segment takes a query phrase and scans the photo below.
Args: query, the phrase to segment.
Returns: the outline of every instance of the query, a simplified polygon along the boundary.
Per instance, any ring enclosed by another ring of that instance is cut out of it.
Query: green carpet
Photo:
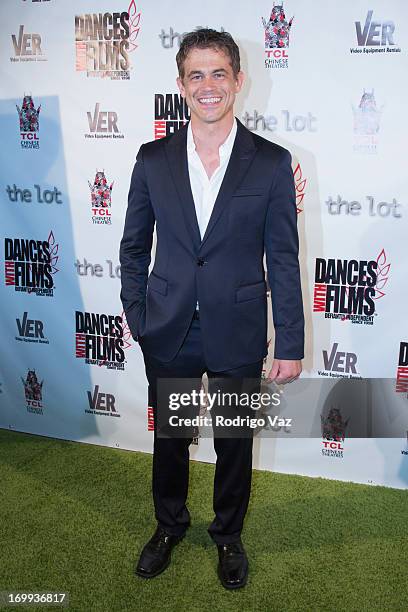
[[[250,575],[246,588],[232,592],[222,589],[216,574],[217,552],[205,530],[212,519],[212,485],[214,466],[191,462],[189,509],[192,517],[192,525],[185,539],[174,551],[171,565],[161,576],[149,581],[133,576],[133,569],[140,550],[155,528],[150,489],[151,455],[130,452],[0,430],[1,507],[0,530],[0,591],[19,589],[65,591],[70,594],[69,610],[118,612],[123,610],[192,612],[211,611],[317,611],[408,610],[407,552],[408,491],[254,471],[252,494],[243,537],[250,563]]]

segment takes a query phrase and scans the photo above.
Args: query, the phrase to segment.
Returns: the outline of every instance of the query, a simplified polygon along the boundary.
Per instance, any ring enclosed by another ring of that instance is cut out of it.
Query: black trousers
[[[199,391],[201,387],[201,377],[206,371],[209,381],[209,392],[214,382],[220,390],[219,382],[225,380],[230,390],[232,381],[236,389],[249,378],[253,389],[253,382],[260,381],[263,362],[261,361],[231,370],[220,372],[212,372],[206,365],[202,347],[199,319],[193,318],[188,333],[177,355],[171,362],[163,363],[143,352],[143,341],[141,342],[149,388],[149,405],[153,407],[153,411],[155,422],[152,485],[155,514],[158,524],[170,534],[180,536],[186,531],[190,524],[190,515],[186,505],[189,476],[189,447],[193,438],[185,437],[162,437],[157,434],[157,391],[159,379],[191,379],[191,388]],[[217,456],[215,470],[213,498],[214,519],[208,529],[209,534],[217,544],[231,543],[239,539],[250,496],[252,469],[252,454],[253,438],[247,428],[245,437],[221,437],[214,434],[214,448]]]

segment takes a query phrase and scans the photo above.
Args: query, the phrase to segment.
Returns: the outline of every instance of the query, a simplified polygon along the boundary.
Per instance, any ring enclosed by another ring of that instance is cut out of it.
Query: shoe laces
[[[222,549],[225,556],[226,555],[237,553],[242,553],[242,549],[241,548],[240,543],[236,542],[228,544],[226,544],[222,545]]]
[[[162,529],[158,529],[154,535],[151,541],[151,543],[154,547],[155,549],[159,550],[162,548],[167,546],[171,536],[168,534]]]

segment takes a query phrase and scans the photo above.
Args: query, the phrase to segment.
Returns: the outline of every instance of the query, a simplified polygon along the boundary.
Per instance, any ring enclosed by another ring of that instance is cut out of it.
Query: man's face
[[[205,123],[214,123],[222,119],[229,114],[233,114],[233,107],[236,95],[242,87],[244,76],[242,72],[234,76],[230,62],[230,58],[223,51],[210,48],[204,49],[194,48],[189,53],[184,64],[184,78],[176,78],[181,94],[186,100],[192,115],[195,119]]]

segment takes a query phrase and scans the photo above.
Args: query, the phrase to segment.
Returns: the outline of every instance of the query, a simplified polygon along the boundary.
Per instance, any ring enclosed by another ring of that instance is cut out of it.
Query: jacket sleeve
[[[141,316],[145,309],[148,270],[151,259],[151,251],[155,219],[147,184],[143,158],[143,144],[137,156],[131,179],[123,236],[120,245],[121,281],[121,299],[129,327],[135,341],[139,335],[139,325]]]
[[[278,359],[301,360],[304,356],[304,318],[298,255],[299,247],[295,190],[290,153],[286,151],[278,166],[271,189],[265,227],[264,244],[266,254],[267,274],[271,292],[273,319],[275,330],[275,344],[274,357]]]

